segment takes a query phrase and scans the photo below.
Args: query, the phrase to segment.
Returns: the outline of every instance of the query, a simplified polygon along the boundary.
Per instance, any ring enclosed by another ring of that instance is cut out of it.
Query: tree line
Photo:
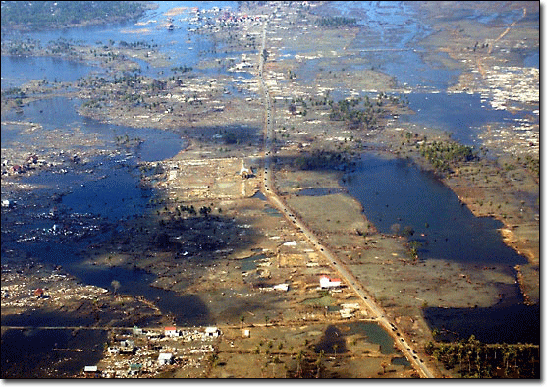
[[[472,147],[460,144],[456,142],[436,141],[429,143],[423,141],[419,148],[419,152],[424,157],[440,172],[451,172],[450,164],[457,162],[465,162],[479,160],[479,157],[477,153]],[[407,132],[407,136],[411,134]]]
[[[405,101],[402,97],[379,92],[375,100],[372,100],[367,96],[355,98],[343,99],[335,103],[331,100],[324,99],[325,103],[329,104],[331,108],[329,119],[336,121],[344,121],[348,124],[350,129],[370,129],[376,127],[379,119],[383,117],[388,113],[387,104],[404,106]]]
[[[314,150],[310,153],[306,153],[303,155],[296,158],[293,163],[295,167],[301,170],[309,170],[331,168],[337,167],[341,168],[345,164],[347,167],[351,162],[350,157],[344,153],[321,150]]]
[[[1,21],[2,29],[9,28],[39,29],[48,28],[61,28],[70,25],[77,25],[85,23],[99,24],[117,21],[125,21],[141,16],[147,8],[144,2],[133,1],[12,1],[6,1],[2,3]]]
[[[441,362],[448,369],[455,369],[462,378],[539,378],[540,365],[539,358],[539,346],[530,344],[488,344],[480,342],[472,334],[469,339],[451,343],[429,342],[425,347],[425,352]]]

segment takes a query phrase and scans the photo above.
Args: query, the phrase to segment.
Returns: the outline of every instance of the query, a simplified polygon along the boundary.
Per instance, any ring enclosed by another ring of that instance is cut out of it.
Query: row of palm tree
[[[461,377],[468,378],[539,378],[539,346],[531,344],[490,344],[482,343],[472,335],[466,340],[450,343],[429,342],[425,348],[427,354],[431,355],[448,369],[455,369]]]
[[[335,103],[328,101],[331,108],[329,118],[334,121],[344,121],[349,125],[350,129],[356,129],[360,128],[369,129],[376,127],[379,119],[385,116],[390,110],[387,103],[391,104],[391,107],[406,105],[403,97],[393,95],[389,95],[381,91],[376,97],[375,101],[371,100],[368,96],[360,96],[356,98],[343,99]]]
[[[479,159],[478,153],[472,147],[460,144],[454,141],[436,141],[428,142],[424,140],[419,147],[420,154],[428,160],[433,166],[437,170],[441,172],[449,172],[453,163],[474,161]]]

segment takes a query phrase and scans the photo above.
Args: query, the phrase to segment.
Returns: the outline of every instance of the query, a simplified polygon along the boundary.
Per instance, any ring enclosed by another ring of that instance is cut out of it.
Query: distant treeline
[[[1,21],[2,29],[9,28],[35,29],[54,28],[60,28],[72,25],[87,24],[97,24],[118,21],[124,21],[141,16],[147,8],[146,2],[140,1],[21,1],[6,1],[2,3]]]
[[[324,17],[322,18],[317,20],[316,23],[319,26],[334,27],[350,25],[355,25],[356,23],[356,19],[352,18],[340,17]]]
[[[343,165],[349,165],[351,161],[348,154],[340,152],[327,151],[321,150],[315,150],[310,153],[304,153],[303,155],[296,158],[293,163],[294,167],[301,170],[316,170],[337,168],[338,169],[344,169]]]
[[[535,378],[540,378],[540,357],[539,346],[530,344],[485,344],[471,336],[468,340],[464,340],[453,343],[429,342],[425,347],[425,352],[444,364],[447,369],[455,369],[462,378]]]

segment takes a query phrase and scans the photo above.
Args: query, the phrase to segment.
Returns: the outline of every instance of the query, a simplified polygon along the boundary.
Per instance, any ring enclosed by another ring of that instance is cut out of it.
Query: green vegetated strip
[[[533,175],[533,176],[539,180],[540,170],[540,162],[539,158],[534,158],[534,157],[530,155],[526,155],[523,161],[520,157],[517,157],[517,162],[522,162],[526,169],[530,171]],[[508,164],[505,167],[506,170],[510,170],[514,168],[514,166]]]
[[[447,141],[436,140],[428,141],[427,136],[409,132],[400,135],[404,137],[404,141],[408,144],[415,147],[424,158],[434,167],[437,172],[446,173],[452,173],[454,167],[468,163],[478,162],[482,160],[479,155],[481,151],[486,154],[483,146],[479,150],[474,147],[461,144],[453,140]],[[534,178],[539,179],[539,159],[528,154],[523,157],[517,156],[515,161],[528,171]],[[509,163],[505,163],[502,168],[508,172],[515,169],[515,165]]]
[[[457,162],[464,162],[478,160],[479,158],[477,152],[472,147],[460,144],[456,142],[436,141],[429,143],[423,142],[420,146],[419,150],[421,155],[427,159],[436,169],[442,172],[450,172],[450,164]]]
[[[324,292],[320,292],[318,297],[312,298],[308,298],[302,301],[302,304],[306,305],[310,305],[313,307],[319,307],[332,306],[336,305],[336,302],[334,298]]]
[[[425,348],[427,354],[432,355],[448,369],[455,369],[461,377],[470,378],[539,378],[539,346],[530,344],[483,344],[472,336],[467,340],[454,343],[445,343],[429,342]]]
[[[2,29],[7,28],[37,29],[46,28],[59,28],[71,25],[104,23],[132,19],[142,15],[147,8],[145,1],[31,1],[7,1],[2,3],[1,21]]]

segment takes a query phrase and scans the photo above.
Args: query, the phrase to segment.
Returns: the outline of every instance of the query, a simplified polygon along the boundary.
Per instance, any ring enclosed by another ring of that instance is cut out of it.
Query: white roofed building
[[[322,275],[320,278],[320,285],[321,289],[338,288],[341,286],[341,280],[337,278],[333,279],[326,275]]]

